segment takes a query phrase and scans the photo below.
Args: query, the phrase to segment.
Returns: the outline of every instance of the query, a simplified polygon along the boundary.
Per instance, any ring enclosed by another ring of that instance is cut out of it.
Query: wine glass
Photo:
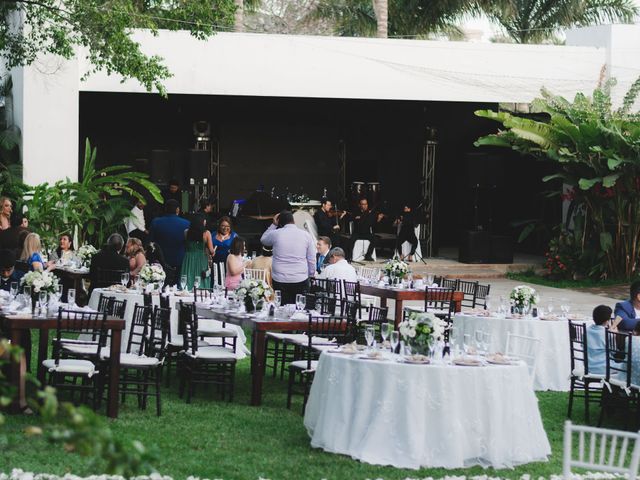
[[[386,342],[390,332],[392,329],[390,324],[388,323],[382,323],[380,327],[380,331],[383,343]]]
[[[449,329],[449,339],[450,353],[454,356],[456,354],[459,347],[460,335],[461,330],[457,327],[451,326]]]
[[[194,277],[194,281],[193,283],[194,289],[198,289],[200,285],[200,276],[198,275]]]
[[[72,288],[71,287],[68,291],[67,296],[67,302],[69,307],[74,307],[76,304],[76,290]]]
[[[280,307],[282,302],[282,295],[280,290],[276,290],[274,293],[274,303],[276,307]]]
[[[390,338],[391,348],[393,353],[396,353],[398,345],[400,341],[400,335],[399,331],[394,330],[390,332]]]
[[[549,316],[552,316],[555,306],[553,297],[549,297],[546,308],[547,313],[548,311]]]
[[[476,330],[474,333],[475,342],[476,344],[476,348],[477,348],[479,352],[482,348],[483,336],[483,332],[480,330]]]
[[[488,355],[491,345],[491,333],[489,332],[483,332],[482,337],[483,345],[483,349]]]
[[[39,307],[41,317],[46,315],[47,297],[47,292],[45,291],[40,291],[38,297]]]
[[[490,314],[493,308],[493,298],[491,295],[487,295],[485,301],[485,308]]]
[[[32,287],[26,284],[23,288],[23,295],[29,306],[29,308],[31,307],[32,291]]]
[[[296,294],[296,300],[295,298],[296,306],[296,310],[304,310],[304,309],[306,305],[306,299],[304,294]]]
[[[182,275],[180,278],[180,288],[183,292],[187,287],[188,278],[187,275]]]
[[[18,282],[11,282],[10,285],[10,292],[11,296],[15,298],[17,296],[18,292]]]
[[[128,273],[122,273],[121,276],[121,282],[122,286],[126,288],[129,282],[130,278],[130,274]]]
[[[374,340],[374,335],[375,333],[373,325],[367,325],[365,328],[365,338],[367,345],[370,350],[373,346]]]
[[[259,299],[254,295],[250,295],[250,298],[253,305],[253,311],[256,312],[257,312],[257,306]]]
[[[434,281],[434,275],[430,274],[426,277],[427,286],[430,287],[433,285]]]

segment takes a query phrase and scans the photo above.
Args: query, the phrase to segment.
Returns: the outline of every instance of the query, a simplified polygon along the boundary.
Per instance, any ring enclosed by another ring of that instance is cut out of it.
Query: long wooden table
[[[56,330],[58,321],[57,317],[35,318],[30,315],[0,315],[0,324],[7,333],[13,345],[19,345],[24,331],[32,329],[40,331],[38,354],[37,378],[41,384],[45,386],[46,376],[46,370],[41,363],[48,358],[49,344],[49,330]],[[107,410],[107,416],[114,418],[118,418],[121,340],[122,332],[125,327],[125,321],[120,319],[108,318],[104,326],[111,331],[110,358],[109,363],[109,386]],[[11,380],[16,390],[16,395],[11,407],[12,412],[19,412],[27,408],[26,397],[26,358],[23,353],[19,362],[11,364]]]
[[[401,289],[384,287],[380,287],[376,285],[370,285],[360,284],[360,288],[361,294],[375,296],[381,298],[381,306],[386,308],[388,299],[395,300],[395,313],[394,320],[396,328],[403,317],[403,301],[420,301],[425,302],[427,299],[427,293],[425,289],[417,290]],[[455,291],[453,297],[454,305],[454,312],[461,312],[462,303],[464,296],[463,292]],[[436,290],[429,292],[429,301],[443,301],[442,294]]]
[[[198,316],[206,317],[247,328],[252,331],[251,368],[252,381],[251,402],[252,407],[261,405],[262,399],[262,392],[265,369],[266,331],[275,332],[297,331],[296,330],[306,331],[309,324],[308,319],[302,320],[282,320],[276,319],[248,317],[244,315],[226,312],[220,310],[205,308],[198,306],[196,308]]]

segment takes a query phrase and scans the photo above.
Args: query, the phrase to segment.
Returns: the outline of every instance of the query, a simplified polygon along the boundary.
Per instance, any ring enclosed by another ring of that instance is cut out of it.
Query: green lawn
[[[524,272],[507,272],[506,277],[512,280],[557,288],[575,289],[601,287],[619,285],[629,285],[629,280],[612,279],[592,280],[594,279],[571,280],[556,280],[537,274],[532,271],[526,271]]]
[[[346,457],[311,448],[304,426],[299,401],[290,412],[285,408],[286,383],[268,377],[265,382],[264,403],[260,408],[248,406],[250,386],[249,361],[244,360],[238,364],[236,394],[234,403],[222,402],[207,391],[200,391],[190,406],[178,398],[175,377],[171,389],[163,391],[163,415],[158,419],[153,408],[139,412],[133,396],[121,410],[121,417],[110,424],[117,435],[140,440],[160,454],[156,467],[160,473],[182,480],[191,475],[210,478],[239,479],[256,479],[260,477],[274,479],[355,479],[378,478],[390,479],[421,478],[430,476],[486,474],[514,478],[526,473],[536,476],[544,476],[561,473],[562,431],[566,413],[567,395],[562,393],[538,393],[544,425],[554,453],[549,462],[525,465],[513,470],[484,470],[479,467],[463,470],[426,469],[417,471],[380,467],[364,464]],[[8,443],[0,446],[0,472],[8,472],[13,468],[42,473],[89,475],[101,472],[89,471],[87,460],[75,454],[64,452],[61,447],[48,444],[40,438],[24,440],[23,429],[38,419],[27,416],[9,416],[0,431],[7,434]],[[582,419],[582,410],[578,405],[573,418]]]

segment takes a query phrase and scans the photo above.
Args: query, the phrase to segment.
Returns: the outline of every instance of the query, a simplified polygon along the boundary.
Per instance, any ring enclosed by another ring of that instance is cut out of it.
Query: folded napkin
[[[304,320],[308,320],[308,314],[307,314],[304,312],[300,311],[296,311],[290,318],[292,320],[296,320],[300,321]]]

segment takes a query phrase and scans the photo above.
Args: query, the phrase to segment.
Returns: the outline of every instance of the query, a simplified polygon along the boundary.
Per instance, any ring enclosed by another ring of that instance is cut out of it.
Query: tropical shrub
[[[122,228],[123,221],[130,215],[131,198],[144,200],[144,191],[148,192],[155,200],[162,202],[160,191],[148,178],[144,173],[131,171],[131,167],[124,165],[110,166],[99,170],[94,166],[98,149],[92,147],[87,138],[81,182],[73,182],[68,179],[50,185],[45,183],[32,188],[27,194],[26,204],[29,212],[32,229],[39,233],[47,246],[54,246],[62,233],[77,233],[79,245],[86,243],[99,246],[103,245],[110,234]]]
[[[640,91],[640,77],[625,96],[621,106],[616,109],[612,105],[611,88],[616,82],[611,80],[595,90],[590,98],[579,92],[571,102],[542,89],[542,97],[533,102],[533,108],[541,113],[534,118],[515,115],[507,112],[477,111],[476,115],[500,122],[505,128],[497,133],[477,139],[476,146],[505,147],[555,164],[557,172],[544,178],[545,182],[561,182],[570,188],[564,199],[571,202],[570,232],[576,242],[575,248],[579,263],[585,274],[595,278],[631,278],[638,274],[640,247],[640,113],[631,111]],[[560,195],[562,190],[559,185],[555,194]]]

